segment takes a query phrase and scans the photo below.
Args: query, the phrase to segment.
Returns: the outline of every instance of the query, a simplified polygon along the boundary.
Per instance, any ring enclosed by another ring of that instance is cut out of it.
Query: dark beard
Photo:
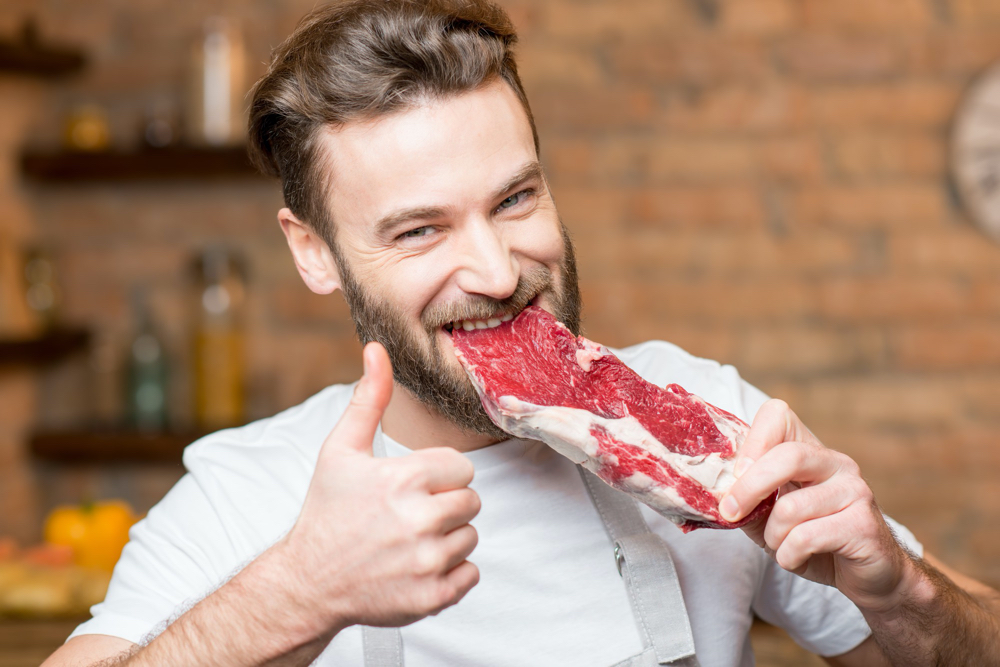
[[[445,365],[436,334],[443,325],[456,320],[469,319],[484,319],[502,312],[519,313],[540,293],[549,297],[554,316],[579,336],[581,303],[574,250],[566,228],[560,225],[565,253],[560,267],[562,285],[556,286],[550,271],[543,266],[523,273],[512,295],[501,300],[483,296],[469,296],[460,302],[432,307],[421,313],[421,322],[428,339],[421,341],[408,327],[398,312],[366,291],[355,278],[334,240],[328,241],[337,263],[343,292],[362,345],[376,340],[385,347],[391,361],[395,381],[423,403],[466,431],[500,440],[508,439],[509,435],[497,427],[488,416],[472,383],[464,372]]]

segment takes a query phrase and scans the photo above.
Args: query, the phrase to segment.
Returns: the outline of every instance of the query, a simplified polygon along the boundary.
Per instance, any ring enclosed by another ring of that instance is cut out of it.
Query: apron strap
[[[612,667],[660,667],[654,649],[650,646],[641,653],[632,657],[614,664]],[[697,659],[692,656],[675,661],[671,665],[675,667],[698,667]]]
[[[691,627],[668,545],[649,529],[635,501],[604,483],[591,473],[579,467],[584,484],[614,546],[616,564],[623,579],[645,648],[642,653],[618,663],[613,667],[658,667],[663,664],[678,667],[698,667]],[[399,628],[362,626],[362,635],[365,667],[404,667],[402,634]],[[373,439],[373,456],[386,457],[386,450],[380,424]]]
[[[361,626],[365,667],[404,667],[402,634],[399,628],[383,627]],[[382,435],[381,424],[378,424],[373,442],[373,456],[377,458],[383,458],[387,456],[384,440]]]
[[[361,626],[364,657],[364,663],[366,667],[403,667],[404,663],[403,654],[403,646],[400,628]]]
[[[629,599],[645,646],[652,647],[655,660],[651,665],[696,665],[693,634],[670,550],[664,540],[649,529],[635,501],[625,494],[612,488],[584,468],[578,467],[586,488],[602,520],[614,546],[616,564],[625,584]],[[625,665],[645,665],[645,662],[633,663],[626,661]],[[645,651],[631,660],[640,659],[645,655]]]

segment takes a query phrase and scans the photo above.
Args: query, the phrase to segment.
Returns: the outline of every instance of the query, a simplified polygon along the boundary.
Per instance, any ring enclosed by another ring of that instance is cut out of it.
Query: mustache
[[[521,275],[515,288],[511,295],[502,300],[480,295],[471,295],[458,302],[431,306],[421,315],[421,321],[428,333],[432,334],[444,325],[457,320],[476,319],[485,319],[503,313],[519,313],[539,294],[552,288],[552,275],[550,270],[544,267],[539,267]]]

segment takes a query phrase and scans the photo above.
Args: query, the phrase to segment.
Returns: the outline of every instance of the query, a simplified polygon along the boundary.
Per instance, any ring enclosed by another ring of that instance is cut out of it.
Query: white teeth
[[[453,330],[463,329],[466,331],[472,331],[478,329],[484,329],[497,327],[503,322],[507,322],[513,319],[514,315],[507,313],[499,317],[494,317],[483,320],[457,320],[451,323]]]

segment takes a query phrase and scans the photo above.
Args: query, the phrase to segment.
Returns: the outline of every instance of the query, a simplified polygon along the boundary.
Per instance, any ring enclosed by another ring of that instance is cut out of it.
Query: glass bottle
[[[127,394],[128,414],[130,425],[141,431],[164,431],[167,426],[168,365],[163,344],[157,335],[150,315],[144,292],[138,289],[133,295],[133,307],[136,317],[136,333],[129,346]]]
[[[198,304],[193,346],[195,417],[198,427],[209,430],[237,425],[243,421],[245,404],[244,381],[244,322],[243,311],[245,291],[242,263],[227,250],[216,248],[205,251],[196,262]]]
[[[241,34],[235,20],[213,15],[204,21],[202,34],[193,51],[191,77],[186,124],[189,130],[189,141],[197,145],[221,146],[241,144],[245,139],[246,117],[245,96],[247,92],[245,77],[245,53]]]

